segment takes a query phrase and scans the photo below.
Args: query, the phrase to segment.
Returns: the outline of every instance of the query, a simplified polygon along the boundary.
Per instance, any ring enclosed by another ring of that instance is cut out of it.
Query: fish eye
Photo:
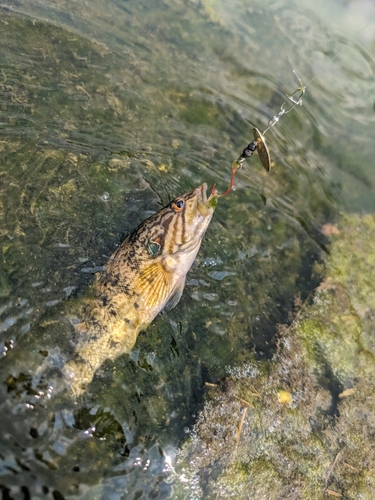
[[[172,203],[172,207],[177,211],[181,211],[184,206],[184,200],[182,199],[177,199]]]

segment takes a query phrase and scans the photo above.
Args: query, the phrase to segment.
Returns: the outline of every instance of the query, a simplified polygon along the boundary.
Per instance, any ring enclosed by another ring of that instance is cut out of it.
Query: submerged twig
[[[327,488],[329,479],[336,464],[341,453],[341,449],[337,454],[332,464],[332,465],[329,470],[325,480],[325,484],[326,488]],[[327,493],[329,491],[326,489]]]
[[[232,453],[231,462],[233,462],[234,458],[235,458],[238,447],[240,440],[242,432],[243,425],[245,420],[248,409],[250,405],[249,406],[248,402],[244,409],[239,426],[237,432],[237,437],[235,446]]]
[[[252,406],[250,403],[237,396],[233,396],[245,405],[243,412],[238,429],[237,430],[236,443],[233,450],[231,458],[231,462],[233,462],[236,455],[236,454],[241,437],[243,427],[247,412],[250,406]]]
[[[341,494],[335,491],[328,489],[327,488],[326,492],[328,495],[340,498],[343,496]]]
[[[359,471],[360,470],[356,468],[346,462],[343,462],[344,465],[353,471],[358,473]]]
[[[252,406],[249,402],[235,395],[234,396],[235,398],[239,400],[239,401],[243,403],[247,406]]]
[[[242,430],[244,422],[249,406],[246,406],[243,413],[239,427],[239,428],[237,432],[237,439],[236,448],[237,448],[239,443],[242,432]]]
[[[253,384],[250,384],[250,387],[253,389],[254,393],[251,393],[251,395],[257,397],[262,400],[262,396],[259,393],[255,388]]]

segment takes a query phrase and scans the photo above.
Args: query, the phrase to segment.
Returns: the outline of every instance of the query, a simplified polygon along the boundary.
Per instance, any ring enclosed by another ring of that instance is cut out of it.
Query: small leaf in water
[[[278,395],[278,401],[282,404],[287,405],[285,404],[290,404],[293,402],[293,398],[291,393],[282,389],[281,388],[278,392],[277,397]]]

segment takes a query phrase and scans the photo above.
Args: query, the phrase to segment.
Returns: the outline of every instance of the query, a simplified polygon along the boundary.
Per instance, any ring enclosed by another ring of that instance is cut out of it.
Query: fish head
[[[216,206],[218,196],[212,194],[208,199],[206,193],[208,184],[204,183],[196,188],[174,199],[166,206],[140,224],[128,237],[124,243],[130,258],[140,261],[148,261],[180,252],[187,252],[191,250],[198,249],[211,220]],[[118,251],[122,252],[121,247],[114,255],[114,261],[118,258]]]
[[[127,287],[133,291],[133,297],[137,297],[137,315],[148,315],[147,324],[161,310],[168,304],[169,309],[175,305],[181,295],[185,282],[186,275],[192,265],[201,245],[202,240],[212,218],[217,200],[206,196],[207,184],[204,183],[191,191],[173,199],[168,205],[141,223],[128,237],[123,244],[115,253],[106,269],[107,274],[116,274],[117,281],[119,262],[125,262],[122,273],[123,280],[127,282]]]
[[[169,204],[144,222],[137,230],[138,242],[143,242],[143,255],[140,263],[138,275],[134,281],[134,287],[142,297],[142,301],[153,314],[166,307],[168,309],[175,306],[181,295],[184,287],[186,275],[191,267],[198,252],[204,235],[213,216],[215,205],[212,205],[212,200],[206,196],[207,184],[203,184],[189,192],[172,200]]]
[[[192,250],[199,246],[212,218],[214,210],[206,196],[207,184],[203,184],[189,192],[172,200],[162,211],[160,222],[160,234],[159,239],[160,249],[160,253],[164,255],[170,255],[179,252]]]

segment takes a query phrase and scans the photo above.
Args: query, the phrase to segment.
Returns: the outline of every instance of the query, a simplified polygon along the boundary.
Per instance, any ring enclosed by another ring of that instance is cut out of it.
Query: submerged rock
[[[205,404],[190,435],[179,454],[174,479],[174,499],[229,499],[289,499],[352,498],[371,499],[375,496],[375,228],[375,216],[343,216],[339,227],[332,231],[331,253],[323,272],[326,278],[299,309],[290,327],[281,329],[277,350],[271,362],[250,361],[247,365],[228,369],[229,376],[217,386],[209,386]]]

